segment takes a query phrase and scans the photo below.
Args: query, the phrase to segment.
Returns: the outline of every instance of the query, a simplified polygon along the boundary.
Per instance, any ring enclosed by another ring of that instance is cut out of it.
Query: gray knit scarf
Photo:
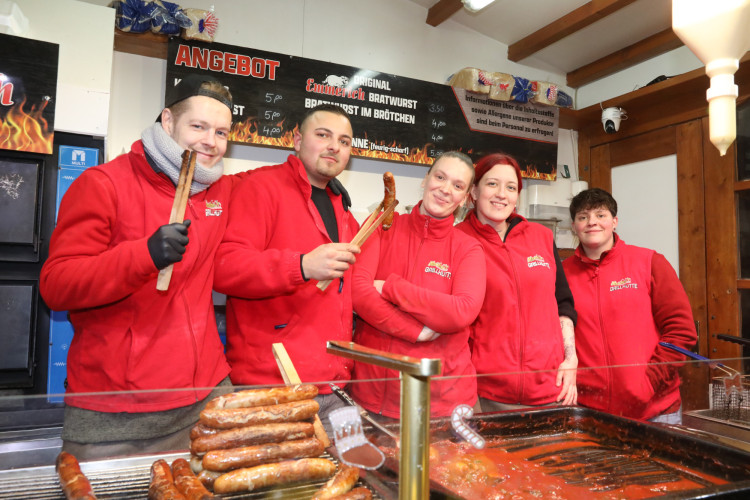
[[[182,160],[183,149],[164,130],[161,123],[158,122],[143,131],[142,138],[144,149],[155,164],[154,167],[169,177],[176,186],[178,182]],[[190,190],[190,196],[203,191],[216,181],[220,179],[223,174],[223,159],[211,168],[206,168],[196,162],[194,175]]]

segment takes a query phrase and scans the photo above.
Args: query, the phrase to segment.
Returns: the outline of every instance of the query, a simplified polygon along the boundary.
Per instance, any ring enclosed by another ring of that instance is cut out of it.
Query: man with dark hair
[[[223,177],[223,163],[232,117],[232,96],[215,78],[192,75],[182,80],[156,122],[133,145],[130,152],[102,165],[88,169],[71,185],[60,205],[57,226],[51,238],[49,256],[40,275],[40,290],[50,309],[68,310],[75,333],[67,357],[67,393],[63,432],[64,449],[83,459],[186,448],[189,432],[206,400],[223,391],[215,386],[227,384],[229,369],[217,331],[212,300],[214,256],[226,226],[229,198],[235,177]],[[182,162],[182,154],[187,148],[196,152],[197,159],[184,223],[168,224]],[[162,292],[156,290],[158,272],[174,263],[169,290]],[[162,389],[166,392],[141,392]]]
[[[215,290],[227,294],[227,357],[232,368],[231,379],[234,384],[253,385],[284,384],[272,352],[272,343],[283,343],[303,382],[338,381],[344,384],[351,378],[352,361],[326,353],[326,340],[352,340],[352,310],[350,270],[360,247],[349,243],[357,232],[358,224],[350,212],[348,196],[336,179],[349,162],[352,140],[352,128],[347,114],[339,106],[321,105],[308,112],[294,135],[295,155],[290,155],[285,163],[256,169],[233,192],[229,224],[216,258]],[[323,386],[319,397],[321,419],[340,403],[327,386]],[[325,291],[316,288],[316,281],[334,280]]]
[[[575,302],[578,321],[575,328],[576,348],[579,361],[578,383],[578,400],[581,405],[632,418],[676,424],[681,423],[681,404],[678,367],[684,356],[660,345],[660,340],[691,350],[697,339],[690,303],[677,275],[664,256],[652,250],[627,244],[614,232],[618,222],[616,200],[603,189],[593,188],[580,193],[573,198],[570,208],[574,231],[581,243],[573,256],[565,260],[563,265]]]

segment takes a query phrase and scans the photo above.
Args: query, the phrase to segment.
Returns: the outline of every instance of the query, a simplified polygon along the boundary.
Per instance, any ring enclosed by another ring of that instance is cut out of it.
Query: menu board
[[[59,45],[0,33],[0,45],[2,52],[0,59],[0,149],[52,154],[58,66]]]
[[[504,152],[518,159],[526,177],[554,180],[556,171],[559,108],[539,104],[489,100],[487,96],[444,85],[333,63],[216,43],[207,43],[173,38],[169,41],[166,92],[168,97],[180,79],[191,73],[209,74],[219,79],[232,92],[234,107],[230,141],[281,148],[293,149],[293,136],[307,110],[319,104],[328,103],[339,105],[350,114],[353,130],[352,155],[397,162],[430,165],[443,151],[460,150],[475,159],[492,152]]]

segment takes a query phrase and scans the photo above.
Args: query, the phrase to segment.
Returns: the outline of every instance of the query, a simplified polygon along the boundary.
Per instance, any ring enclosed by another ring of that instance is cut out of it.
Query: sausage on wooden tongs
[[[95,500],[96,498],[90,483],[86,477],[82,472],[78,460],[71,454],[63,451],[59,453],[56,462],[56,469],[59,479],[61,487],[67,500]]]
[[[388,230],[393,222],[393,213],[395,208],[399,203],[396,198],[395,181],[393,174],[390,172],[385,172],[383,176],[384,186],[384,196],[383,200],[367,218],[360,228],[359,232],[355,236],[350,242],[358,246],[362,246],[366,240],[381,224],[384,230]],[[332,280],[322,280],[316,286],[321,290],[325,290]]]

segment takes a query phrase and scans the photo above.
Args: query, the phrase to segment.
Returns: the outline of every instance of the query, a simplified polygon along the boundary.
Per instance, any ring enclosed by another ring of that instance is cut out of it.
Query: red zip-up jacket
[[[479,221],[475,212],[471,212],[466,220],[456,227],[481,241],[487,263],[487,288],[484,304],[472,328],[471,346],[473,362],[478,374],[491,375],[478,377],[478,394],[485,398],[509,404],[538,405],[554,402],[561,389],[555,385],[557,370],[564,357],[562,333],[559,319],[561,311],[556,294],[558,272],[552,232],[542,225],[529,222],[518,214],[512,216],[520,221],[513,225],[503,241],[494,228]],[[564,314],[575,320],[574,316],[566,311]],[[568,306],[572,311],[572,299]]]
[[[574,256],[565,260],[563,265],[575,298],[578,321],[576,328],[576,348],[579,361],[577,379],[579,403],[592,408],[637,419],[649,419],[663,413],[678,410],[680,401],[678,363],[657,364],[684,361],[684,355],[659,345],[662,340],[689,350],[694,346],[697,336],[688,298],[675,272],[664,256],[652,250],[626,244],[616,234],[613,249],[602,254],[600,261],[588,259],[579,245]]]
[[[452,216],[439,220],[419,214],[421,203],[408,215],[395,215],[393,224],[387,232],[380,228],[366,242],[354,268],[353,293],[355,311],[358,315],[355,342],[370,348],[420,358],[438,358],[442,360],[442,376],[455,378],[431,380],[431,416],[436,417],[450,415],[456,404],[474,405],[477,401],[475,373],[468,344],[469,326],[476,317],[484,300],[485,280],[485,262],[479,242],[454,229]],[[355,380],[389,378],[393,380],[351,384],[351,393],[365,409],[397,419],[400,414],[400,385],[399,372],[357,361],[354,372]],[[415,342],[424,325],[443,335],[432,341]],[[385,280],[381,296],[373,286],[373,280]]]
[[[189,197],[185,218],[190,219],[189,242],[181,262],[175,264],[168,291],[156,291],[157,270],[148,252],[147,239],[162,225],[168,223],[176,188],[166,176],[156,173],[146,161],[141,141],[136,141],[129,152],[103,165],[87,169],[69,188],[61,203],[57,224],[51,239],[49,256],[41,271],[40,292],[52,310],[69,310],[74,336],[67,357],[68,393],[188,388],[200,388],[195,390],[96,396],[66,397],[66,404],[100,412],[154,412],[186,406],[204,398],[230,372],[217,331],[212,298],[213,258],[227,223],[227,212],[233,177],[223,177],[204,191]]]
[[[352,360],[325,353],[327,340],[352,341],[351,269],[347,271],[342,280],[334,280],[325,291],[318,290],[315,280],[305,281],[302,276],[300,257],[320,245],[332,242],[317,208],[311,198],[312,189],[302,162],[291,154],[286,163],[256,169],[236,187],[232,197],[233,205],[224,239],[216,255],[215,290],[227,294],[227,357],[232,369],[230,376],[233,384],[252,385],[284,384],[272,351],[272,343],[282,342],[303,382],[348,381],[351,376]],[[334,196],[328,188],[338,225],[339,242],[350,242],[358,230],[358,224],[350,212],[344,211],[340,196]],[[330,387],[323,385],[320,393],[330,393]]]

